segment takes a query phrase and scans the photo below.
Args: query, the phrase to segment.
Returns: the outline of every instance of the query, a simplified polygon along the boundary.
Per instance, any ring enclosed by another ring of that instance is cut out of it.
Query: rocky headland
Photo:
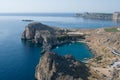
[[[74,59],[71,55],[61,56],[60,56],[55,53],[51,52],[47,52],[45,53],[44,53],[40,60],[40,62],[37,66],[36,68],[36,72],[35,76],[37,80],[88,80],[89,74],[90,76],[89,69],[84,63],[83,63]]]
[[[35,23],[31,23],[26,26],[25,30],[22,35],[22,39],[21,37],[22,40],[31,41],[38,44],[41,44],[43,49],[43,52],[50,51],[51,48],[57,45],[62,45],[60,44],[68,43],[72,41],[77,41],[81,40],[85,38],[84,35],[85,34],[80,33],[76,33],[76,32],[69,29],[70,30],[66,29],[58,28],[48,26],[40,23],[34,22]]]
[[[88,80],[89,75],[90,75],[89,71],[89,67],[87,65],[82,62],[75,60],[71,55],[61,56],[60,56],[55,53],[51,52],[51,48],[57,45],[62,45],[60,44],[68,43],[74,41],[80,41],[86,38],[84,34],[79,32],[75,32],[76,30],[65,29],[49,27],[49,26],[39,23],[31,23],[26,26],[25,30],[22,35],[22,40],[31,41],[38,44],[41,44],[43,49],[42,54],[43,52],[42,58],[41,56],[40,62],[37,66],[36,68],[36,72],[35,76],[37,80]]]
[[[42,53],[43,53],[39,63],[36,68],[36,72],[35,76],[37,80],[120,80],[120,75],[119,77],[120,71],[120,36],[119,38],[120,34],[119,27],[115,27],[115,28],[111,30],[107,29],[102,29],[104,28],[99,29],[89,30],[69,29],[65,29],[52,27],[39,23],[31,23],[26,26],[25,30],[22,35],[22,40],[30,41],[35,43],[37,44],[41,44],[43,49]],[[71,56],[70,55],[64,56],[60,56],[53,52],[51,52],[52,47],[66,43],[70,42],[73,41],[84,41],[89,47],[92,52],[93,50],[94,57],[89,60],[86,64],[82,62],[76,60]]]

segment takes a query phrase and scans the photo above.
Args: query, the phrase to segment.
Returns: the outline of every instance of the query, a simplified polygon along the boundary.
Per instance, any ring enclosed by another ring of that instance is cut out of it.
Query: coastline
[[[111,50],[108,47],[108,43],[110,46],[114,46],[113,45],[118,47],[119,50],[120,48],[117,44],[116,45],[113,41],[115,39],[115,42],[117,39],[119,44],[119,38],[116,36],[120,35],[119,33],[109,32],[107,32],[103,29],[105,28],[100,28],[92,30],[77,30],[75,29],[71,30],[67,29],[69,30],[63,29],[58,29],[51,27],[48,26],[40,23],[33,23],[28,25],[22,36],[22,39],[27,39],[35,42],[38,43],[38,42],[42,44],[43,49],[43,53],[45,53],[49,54],[49,51],[51,55],[51,49],[57,46],[59,46],[67,43],[71,43],[77,42],[86,44],[86,45],[91,53],[95,55],[89,59],[88,59],[86,63],[83,63],[90,69],[90,73],[93,74],[89,77],[90,79],[88,80],[92,80],[96,78],[99,79],[99,78],[102,79],[103,77],[100,76],[106,75],[104,76],[104,79],[107,79],[110,75],[113,70],[109,65],[111,64],[113,60],[118,59],[119,61],[119,56],[115,56],[114,54],[111,54]],[[112,40],[111,35],[115,38]],[[39,65],[43,64],[41,63],[37,64]],[[39,69],[37,73],[39,74]],[[40,68],[43,66],[39,66]],[[30,35],[33,34],[35,35]],[[105,71],[106,73],[103,72]],[[36,26],[37,24],[37,28]],[[27,33],[27,37],[26,35]],[[54,33],[54,37],[53,35]],[[111,59],[112,57],[112,61]],[[45,27],[47,28],[44,28]],[[36,30],[38,31],[35,31]],[[39,77],[38,78],[39,80]]]

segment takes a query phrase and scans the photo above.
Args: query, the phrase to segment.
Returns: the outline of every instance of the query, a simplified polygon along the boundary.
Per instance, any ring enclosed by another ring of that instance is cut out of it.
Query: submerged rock
[[[41,57],[40,62],[37,66],[36,68],[36,72],[35,76],[37,80],[88,80],[88,76],[90,75],[89,70],[84,63],[80,62],[81,61],[77,61],[71,56],[60,56],[54,53],[50,52],[45,52],[47,53],[43,53],[45,54]]]

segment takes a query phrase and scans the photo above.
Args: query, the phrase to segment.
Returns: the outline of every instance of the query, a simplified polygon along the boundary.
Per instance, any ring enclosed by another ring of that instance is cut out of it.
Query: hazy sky
[[[0,0],[0,13],[15,13],[24,12],[22,13],[26,12],[24,13],[35,12],[109,12],[107,13],[111,12],[120,11],[120,0]]]

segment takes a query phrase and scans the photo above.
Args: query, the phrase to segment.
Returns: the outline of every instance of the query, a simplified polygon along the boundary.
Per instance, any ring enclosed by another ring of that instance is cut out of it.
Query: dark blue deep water
[[[25,24],[26,25],[29,23],[27,22],[23,22],[20,20],[25,19],[31,19],[35,21],[41,22],[52,26],[55,26],[69,28],[88,28],[90,29],[102,27],[108,27],[120,25],[120,23],[113,22],[113,21],[95,20],[91,20],[73,17],[75,15],[73,14],[0,14],[0,80],[34,80],[35,68],[39,61],[40,57],[41,47],[38,45],[33,44],[28,42],[28,43],[21,41],[21,35],[25,28]],[[76,59],[83,60],[84,58],[88,58],[91,57],[91,53],[88,49],[86,45],[82,43],[74,43],[70,45],[66,44],[57,48],[54,49],[54,51],[61,55],[67,54],[72,54]]]
[[[29,43],[22,42],[20,38],[21,36],[22,31],[23,33],[24,27],[27,23],[22,22],[18,20],[0,20],[0,80],[34,80],[34,78],[35,68],[39,61],[40,53],[41,49],[40,46]]]

